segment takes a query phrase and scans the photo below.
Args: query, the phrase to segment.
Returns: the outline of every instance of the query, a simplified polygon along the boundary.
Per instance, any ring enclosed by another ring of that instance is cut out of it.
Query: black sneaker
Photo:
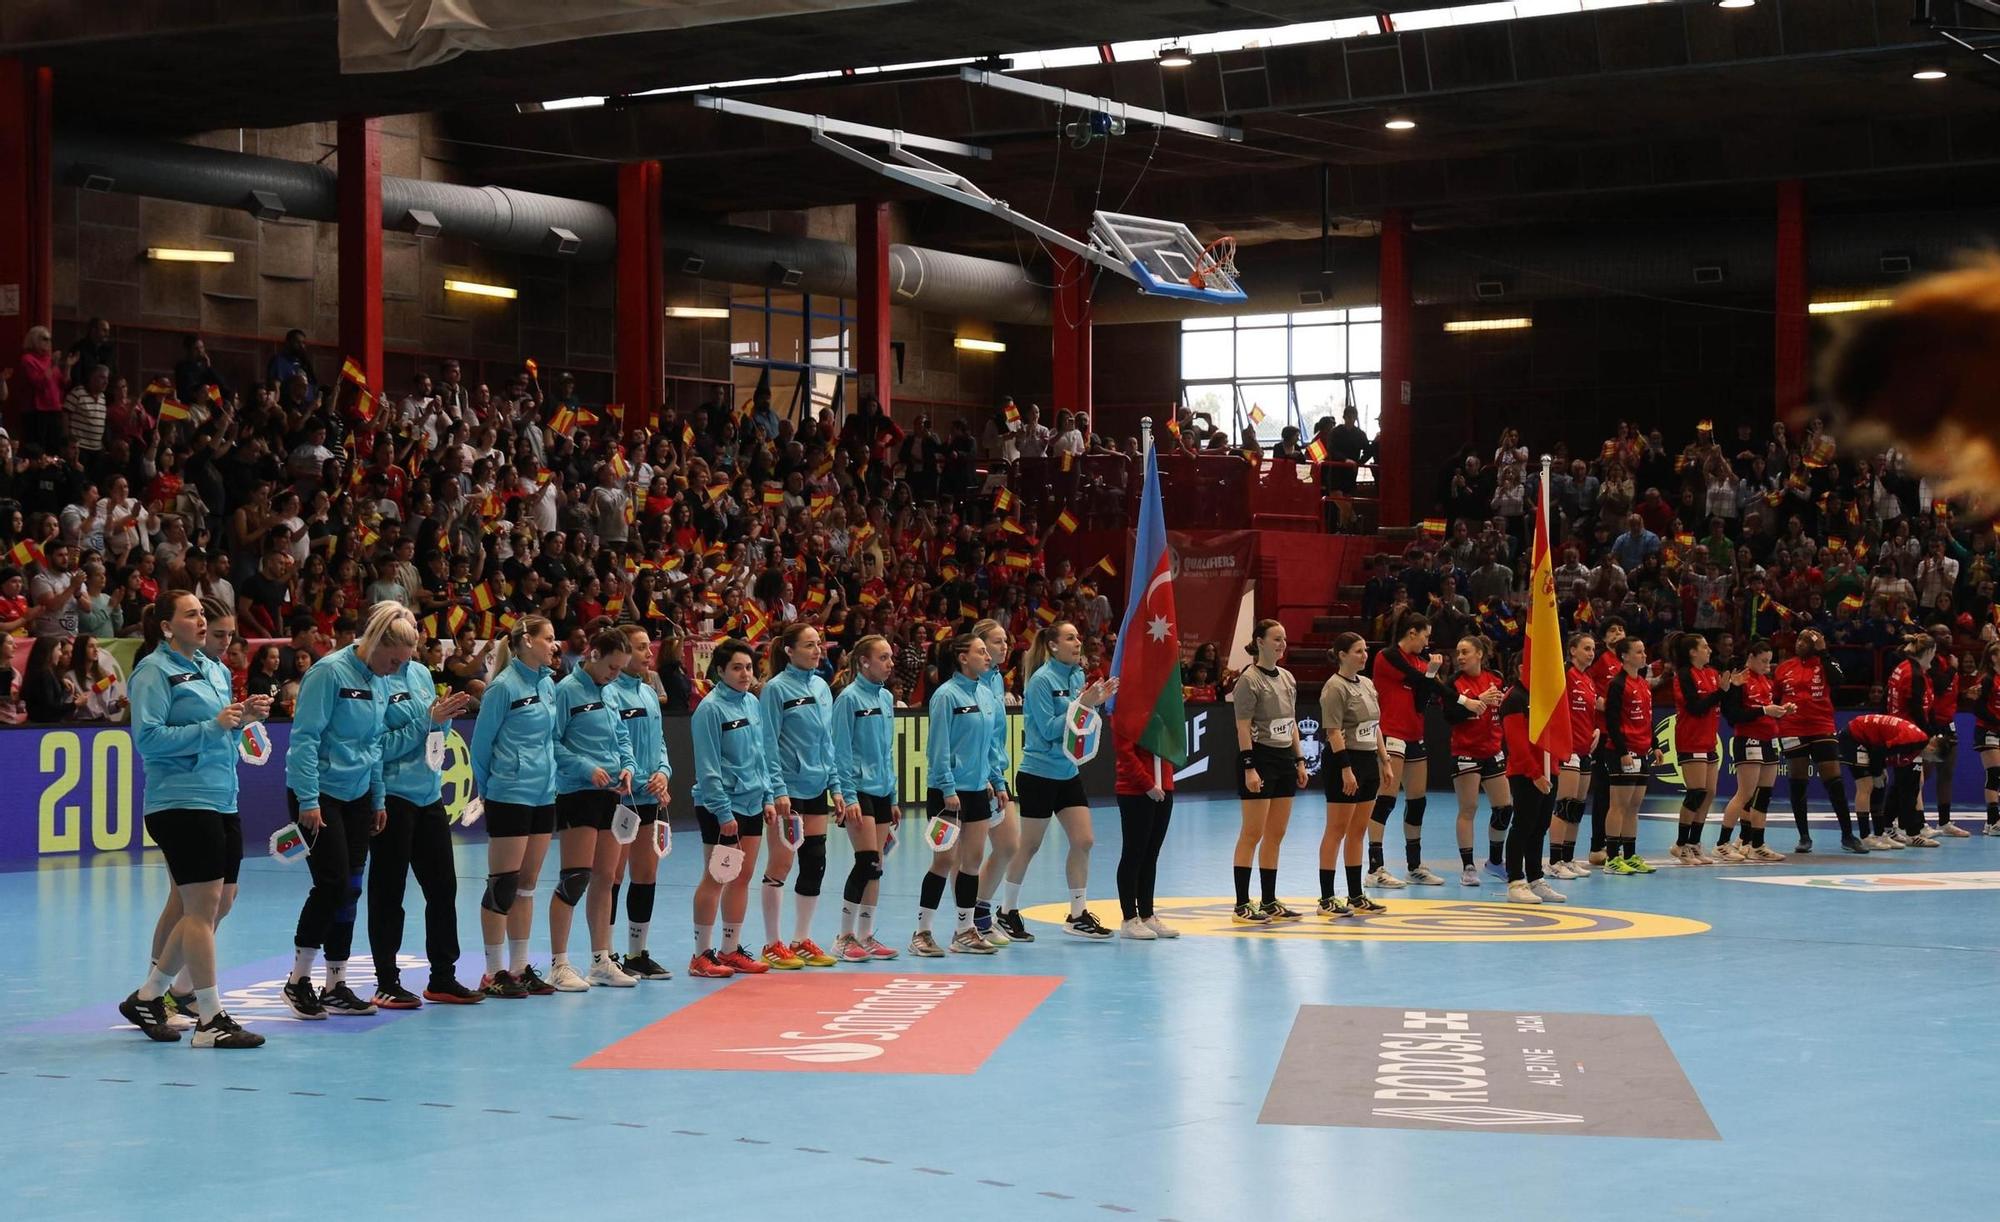
[[[528,996],[553,996],[557,991],[555,987],[538,974],[529,963],[515,977]]]
[[[1872,851],[1853,835],[1842,836],[1841,845],[1843,850],[1849,854],[1866,855]]]
[[[529,994],[522,983],[504,969],[486,977],[482,982],[481,991],[485,997],[505,999],[525,999]]]
[[[327,1013],[336,1016],[353,1017],[370,1016],[377,1013],[376,1007],[358,997],[344,981],[320,990],[319,1001]]]
[[[1087,910],[1080,915],[1066,919],[1064,923],[1065,930],[1075,936],[1095,940],[1105,940],[1113,937],[1113,931],[1102,925],[1093,914]]]
[[[198,1048],[252,1049],[260,1047],[266,1042],[263,1036],[246,1030],[225,1012],[219,1012],[214,1019],[197,1024],[191,1046]]]
[[[191,991],[184,993],[176,993],[169,989],[165,996],[171,1010],[194,1020],[198,1014],[195,994]]]
[[[283,990],[283,998],[296,1017],[303,1020],[316,1021],[325,1020],[328,1016],[325,1006],[321,1003],[320,996],[308,978],[288,981]]]
[[[371,1003],[379,1009],[390,1010],[413,1010],[421,1007],[422,1000],[402,987],[399,982],[380,983]]]
[[[1811,853],[1813,850],[1813,841],[1809,835],[1802,835],[1799,840],[1795,850],[1796,853]]]
[[[476,1004],[484,999],[482,993],[467,988],[453,977],[432,980],[425,989],[422,996],[425,1001],[443,1004]]]
[[[1032,942],[1036,940],[1034,935],[1026,927],[1019,910],[1009,911],[996,911],[994,919],[1002,932],[1012,942]]]
[[[1362,915],[1386,912],[1386,907],[1365,894],[1348,896],[1347,904],[1351,912]]]
[[[118,1004],[119,1013],[150,1039],[160,1042],[176,1042],[181,1038],[179,1032],[168,1025],[167,1003],[164,998],[141,1000],[135,991]]]
[[[626,955],[621,958],[620,966],[626,974],[645,980],[660,980],[671,979],[671,972],[658,962],[645,950],[636,955]]]

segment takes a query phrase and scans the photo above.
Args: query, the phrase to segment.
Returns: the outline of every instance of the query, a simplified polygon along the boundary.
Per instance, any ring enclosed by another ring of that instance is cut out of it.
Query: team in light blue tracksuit
[[[803,840],[797,849],[798,875],[795,885],[795,925],[789,945],[800,948],[790,957],[812,965],[831,965],[829,957],[812,953],[818,944],[811,942],[810,927],[826,868],[828,794],[837,779],[831,729],[834,695],[818,672],[788,664],[766,681],[760,699],[766,743],[780,773],[781,793],[790,800],[792,814],[803,818]],[[792,866],[793,852],[780,836],[769,839],[762,900],[769,944],[781,943],[778,891]],[[771,646],[774,658],[785,656],[783,638]],[[836,789],[831,798],[834,807],[841,805],[842,795]],[[793,638],[794,643],[804,642],[811,628]]]
[[[621,634],[611,631],[592,641],[591,653],[554,687],[556,735],[552,743],[557,775],[556,823],[561,838],[558,883],[549,905],[552,964],[550,983],[564,991],[580,991],[598,984],[629,987],[633,982],[610,959],[611,890],[616,886],[619,857],[611,836],[621,795],[631,795],[637,768],[627,727],[616,706],[615,672],[605,673],[614,658],[621,667],[629,651]],[[587,982],[568,963],[568,933],[574,910],[589,895],[586,914],[592,957],[591,972]]]
[[[1006,716],[1003,698],[991,687],[956,672],[934,692],[929,706],[930,722],[927,750],[927,785],[946,796],[1006,786],[1007,779]]]
[[[654,825],[663,815],[655,788],[665,789],[673,775],[665,750],[662,719],[658,694],[642,675],[652,658],[650,649],[635,651],[628,665],[640,668],[640,674],[629,669],[615,677],[609,691],[628,732],[635,764],[632,804],[643,822],[638,839],[621,854],[625,864],[614,877],[612,909],[616,912],[616,880],[630,875],[625,904],[628,921],[628,948],[621,966],[627,973],[648,979],[665,979],[669,973],[649,955],[648,938],[655,900],[660,857],[653,845]],[[630,633],[628,640],[645,639]]]
[[[478,997],[456,984],[455,972],[460,950],[455,903],[456,882],[450,825],[442,800],[442,774],[430,761],[430,737],[449,734],[449,719],[465,709],[471,697],[458,693],[437,706],[435,678],[423,664],[413,660],[385,679],[391,691],[385,712],[382,747],[387,819],[373,844],[367,882],[369,940],[378,982],[378,1003],[407,1008],[413,999],[402,995],[398,962],[404,926],[403,900],[408,877],[414,873],[424,897],[429,982],[425,998],[461,1005]]]
[[[645,790],[655,776],[670,783],[673,773],[665,751],[662,716],[657,692],[640,677],[627,672],[618,675],[608,689],[627,730],[634,766],[633,797],[643,816],[649,813],[645,808],[655,805],[655,798]]]
[[[1023,702],[1023,755],[1020,772],[1054,781],[1064,781],[1079,775],[1079,767],[1062,751],[1067,712],[1071,703],[1080,696],[1085,686],[1085,674],[1080,666],[1068,665],[1051,656],[1026,684]]]
[[[229,814],[238,811],[237,731],[224,727],[215,719],[233,700],[230,672],[218,662],[198,650],[193,658],[184,657],[164,641],[133,668],[128,684],[134,744],[144,768],[144,814],[182,810],[201,810]]]
[[[532,669],[516,656],[496,675],[483,694],[470,749],[474,786],[485,801],[536,808],[552,806],[558,785],[550,746],[555,731],[555,684],[548,668]],[[519,831],[494,827],[489,835],[528,835],[531,829],[524,824]],[[545,833],[553,828],[552,813],[548,826],[536,829]]]
[[[636,779],[637,767],[629,734],[612,701],[610,684],[599,685],[581,664],[554,687],[554,716],[557,732],[553,740],[558,797],[587,791],[610,792],[593,781],[593,775],[598,768],[609,774],[615,790],[621,773]]]
[[[391,692],[390,681],[377,673],[360,656],[354,644],[319,658],[301,680],[286,761],[287,784],[299,812],[317,809],[323,824],[317,832],[306,828],[313,885],[300,912],[294,945],[302,951],[323,947],[332,989],[342,987],[369,845],[386,798],[382,753],[385,712]],[[306,978],[296,962],[292,980]]]
[[[783,791],[783,781],[767,748],[758,698],[719,683],[698,705],[691,719],[696,775],[694,795],[697,806],[717,824],[721,833],[745,839],[763,836],[762,815]]]
[[[502,645],[507,661],[493,673],[482,695],[469,749],[473,782],[486,813],[488,876],[479,911],[486,967],[480,989],[492,998],[517,998],[554,991],[535,971],[526,953],[536,908],[533,899],[555,821],[556,775],[552,744],[556,732],[554,682],[548,665],[559,647],[551,624],[544,617],[528,616],[512,626]]]
[[[909,950],[922,958],[940,955],[931,927],[951,875],[959,913],[950,947],[955,952],[991,954],[997,949],[973,929],[988,822],[993,814],[993,788],[1005,783],[1005,708],[999,697],[966,669],[983,674],[987,648],[981,641],[960,639],[969,646],[964,652],[949,651],[954,673],[934,693],[929,706],[927,777],[931,815],[961,825],[958,844],[935,855],[921,886],[918,926]]]
[[[873,637],[856,645],[856,656],[849,659],[851,678],[834,702],[831,725],[836,789],[857,812],[845,824],[854,849],[854,860],[842,890],[841,933],[832,949],[834,957],[851,961],[892,958],[897,953],[874,938],[873,927],[885,849],[896,819],[895,700],[889,688],[866,677],[862,662],[886,673],[893,664],[893,653],[886,641]]]
[[[857,674],[833,702],[831,733],[835,771],[834,789],[853,804],[863,795],[890,800],[896,789],[894,748],[895,726],[895,701],[892,691]]]

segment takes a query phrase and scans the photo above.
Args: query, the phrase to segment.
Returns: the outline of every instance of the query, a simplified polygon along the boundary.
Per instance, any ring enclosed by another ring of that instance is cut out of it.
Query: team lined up
[[[284,769],[293,818],[307,846],[311,885],[299,914],[284,1001],[300,1020],[625,986],[671,977],[648,947],[660,862],[672,845],[664,814],[674,785],[657,696],[644,678],[652,644],[638,624],[599,631],[580,665],[558,683],[550,670],[559,645],[550,621],[529,615],[500,644],[469,743],[473,784],[487,828],[488,877],[479,903],[485,970],[477,990],[461,985],[450,821],[441,798],[446,728],[468,708],[464,695],[438,698],[435,678],[414,658],[420,627],[400,603],[379,603],[356,642],[315,662],[302,681]],[[897,830],[892,644],[878,635],[858,640],[833,685],[818,674],[824,647],[814,626],[790,624],[769,644],[759,685],[756,650],[739,640],[720,643],[710,663],[714,688],[693,713],[694,803],[704,853],[693,901],[693,977],[718,978],[897,957],[874,933],[880,879]],[[1068,934],[1099,942],[1113,935],[1085,906],[1093,830],[1077,763],[1061,748],[1071,703],[1096,708],[1116,693],[1117,682],[1086,682],[1080,632],[1064,620],[1043,631],[1027,654],[1022,760],[1009,759],[1005,694],[993,662],[1009,648],[1005,628],[988,619],[946,645],[952,676],[931,696],[927,757],[932,850],[909,954],[986,954],[1034,938],[1018,910],[1026,872],[1054,820],[1067,834]],[[147,648],[132,677],[134,738],[146,773],[145,822],[174,879],[145,981],[119,1011],[151,1039],[174,1042],[192,1011],[195,1047],[251,1048],[264,1042],[220,1009],[214,931],[235,897],[243,845],[237,786],[238,734],[270,713],[268,699],[235,702],[218,656],[234,630],[225,609],[176,590],[147,610]],[[1154,875],[1172,804],[1172,765],[1122,740],[1116,747],[1125,850],[1118,869],[1125,937],[1146,940],[1178,936],[1153,913]],[[811,932],[826,870],[829,820],[844,827],[855,849],[831,954]],[[420,997],[403,987],[398,967],[406,880],[413,872],[424,895],[429,980]],[[547,907],[551,958],[546,976],[529,959],[537,883],[553,839],[558,878]],[[366,1000],[346,982],[357,911],[365,892],[378,991]],[[767,939],[760,953],[742,941],[754,877]],[[591,950],[587,972],[572,963],[568,946],[580,905]],[[948,886],[954,894],[955,922],[944,946],[932,930]],[[612,924],[623,885],[628,925],[624,955],[612,953]],[[781,901],[793,880],[793,920],[786,937]]]
[[[1429,619],[1412,613],[1399,620],[1395,641],[1375,652],[1354,632],[1338,637],[1331,653],[1336,669],[1319,696],[1328,818],[1319,851],[1320,915],[1335,919],[1383,910],[1364,890],[1445,883],[1422,859],[1421,832],[1428,799],[1427,715],[1435,704],[1448,724],[1462,886],[1479,886],[1473,828],[1481,791],[1490,804],[1486,872],[1506,880],[1510,902],[1533,904],[1566,902],[1547,880],[1657,872],[1636,848],[1639,806],[1662,757],[1654,742],[1656,700],[1676,710],[1672,741],[1685,788],[1672,857],[1683,866],[1786,861],[1766,843],[1766,821],[1781,765],[1787,773],[1800,853],[1813,851],[1807,818],[1808,782],[1816,774],[1840,824],[1842,850],[1856,854],[1940,845],[1939,836],[1966,837],[1950,818],[1960,676],[1932,634],[1912,634],[1889,682],[1885,710],[1853,717],[1837,732],[1832,696],[1840,677],[1817,630],[1800,632],[1793,657],[1777,664],[1771,641],[1752,640],[1739,671],[1717,671],[1706,638],[1694,632],[1669,635],[1662,663],[1649,666],[1645,644],[1613,618],[1598,637],[1579,633],[1569,640],[1565,696],[1572,736],[1569,753],[1545,769],[1530,744],[1527,687],[1480,635],[1456,641],[1451,672],[1432,646]],[[1265,619],[1246,649],[1253,660],[1235,687],[1242,825],[1234,856],[1235,924],[1254,925],[1301,918],[1277,897],[1279,854],[1295,794],[1309,785],[1294,679],[1280,664],[1288,644],[1282,624]],[[1979,735],[1989,835],[2000,835],[2000,646],[1995,642],[1968,693]],[[1703,849],[1704,832],[1722,767],[1717,746],[1722,718],[1730,722],[1737,789],[1723,812],[1713,857]],[[1401,790],[1407,880],[1388,871],[1382,843]],[[1939,823],[1927,829],[1920,799],[1926,769],[1936,772]],[[1586,860],[1574,852],[1586,808],[1592,812]],[[1850,813],[1841,765],[1855,778],[1855,811]],[[1260,898],[1249,894],[1253,867],[1259,876]]]

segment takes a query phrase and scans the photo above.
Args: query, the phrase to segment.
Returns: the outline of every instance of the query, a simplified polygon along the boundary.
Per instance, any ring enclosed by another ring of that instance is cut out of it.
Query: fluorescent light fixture
[[[1446,333],[1466,333],[1531,329],[1534,321],[1527,317],[1505,317],[1503,318],[1471,319],[1446,322],[1443,328]]]
[[[1182,68],[1190,66],[1193,62],[1192,56],[1184,45],[1179,43],[1172,43],[1161,47],[1158,57],[1159,66],[1167,68]]]
[[[226,264],[234,263],[236,257],[233,251],[155,247],[147,249],[147,258],[152,261]]]
[[[1414,120],[1399,117],[1387,120],[1384,124],[1385,129],[1393,131],[1405,131],[1415,129],[1417,125]]]
[[[668,306],[665,311],[666,316],[672,318],[697,319],[727,319],[730,315],[730,311],[724,307]]]
[[[515,300],[518,296],[517,290],[509,287],[449,278],[444,280],[444,287],[446,291],[478,296],[508,300]]]
[[[1871,298],[1867,299],[1816,301],[1809,303],[1808,308],[1809,313],[1814,315],[1859,312],[1884,307],[1892,304],[1892,300],[1887,298]]]
[[[1912,79],[1922,81],[1930,81],[1944,79],[1949,75],[1945,70],[1934,68],[1928,68],[1916,71],[1912,75]]]
[[[1755,6],[1756,0],[1717,0],[1716,7],[1724,9],[1747,9]]]
[[[955,337],[954,345],[957,350],[990,353],[1001,353],[1006,351],[1006,343],[992,340],[971,338],[961,336]]]

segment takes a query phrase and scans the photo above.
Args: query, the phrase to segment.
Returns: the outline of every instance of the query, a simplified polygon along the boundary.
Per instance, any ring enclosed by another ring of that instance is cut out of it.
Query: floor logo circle
[[[1709,931],[1709,924],[1676,916],[1565,905],[1524,906],[1507,903],[1457,900],[1385,899],[1387,911],[1366,917],[1323,918],[1306,905],[1297,905],[1305,914],[1300,921],[1261,926],[1232,923],[1233,900],[1225,898],[1165,898],[1156,902],[1156,913],[1187,935],[1204,936],[1386,942],[1443,942],[1623,939],[1685,936]],[[1022,911],[1026,920],[1059,925],[1069,912],[1066,904],[1048,904]],[[1116,901],[1097,901],[1115,911]]]

